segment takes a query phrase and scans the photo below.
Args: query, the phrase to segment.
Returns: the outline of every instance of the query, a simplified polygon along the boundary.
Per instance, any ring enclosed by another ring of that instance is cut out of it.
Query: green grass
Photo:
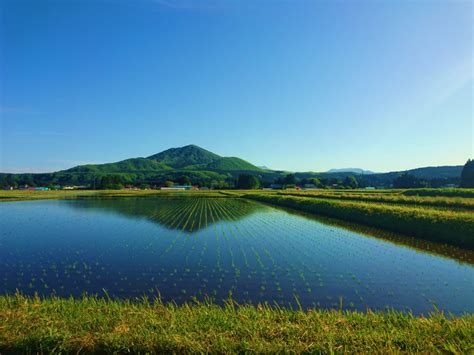
[[[447,209],[443,210],[433,208],[398,205],[391,205],[375,203],[325,199],[312,197],[306,197],[270,194],[254,194],[243,195],[244,197],[255,200],[302,211],[361,224],[432,241],[444,243],[468,249],[474,249],[474,214],[470,211],[460,211]]]
[[[407,196],[412,196],[416,195],[421,196],[438,196],[455,197],[459,197],[474,198],[474,189],[470,188],[439,188],[441,189],[433,188],[424,188],[422,189],[409,189],[404,191],[403,194]]]
[[[8,191],[0,190],[0,202],[5,201],[37,200],[50,199],[64,199],[73,198],[96,197],[137,197],[175,195],[185,195],[215,197],[221,197],[226,196],[217,191],[208,190],[210,191],[181,191],[143,190],[60,190],[44,191],[14,190]]]
[[[306,191],[298,191],[278,192],[278,194],[284,195],[288,195],[323,198],[341,200],[347,200],[380,203],[400,205],[423,206],[445,208],[456,208],[470,210],[474,210],[474,198],[442,196],[432,196],[406,195],[399,192],[397,193],[355,193],[352,191],[348,191],[343,193],[332,190],[322,190]]]
[[[237,305],[229,301],[226,305],[221,307],[207,303],[186,304],[181,306],[145,301],[137,302],[106,300],[88,297],[79,300],[52,298],[47,299],[31,298],[16,295],[0,297],[0,352],[42,353],[139,352],[161,352],[192,353],[203,352],[221,353],[248,352],[267,353],[271,352],[358,353],[387,353],[410,352],[433,353],[468,353],[474,350],[474,316],[448,317],[437,311],[426,317],[417,317],[401,312],[366,312],[327,310],[291,310],[265,306]]]

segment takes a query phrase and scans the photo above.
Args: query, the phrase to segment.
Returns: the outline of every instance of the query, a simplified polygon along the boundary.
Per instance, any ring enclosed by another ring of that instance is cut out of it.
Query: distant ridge
[[[374,172],[369,170],[365,170],[358,168],[342,168],[340,169],[331,169],[326,172],[329,173],[346,173],[365,174],[377,174]]]

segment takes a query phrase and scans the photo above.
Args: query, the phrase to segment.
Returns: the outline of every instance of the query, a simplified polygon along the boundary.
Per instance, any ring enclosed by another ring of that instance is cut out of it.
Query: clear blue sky
[[[419,166],[464,164],[473,154],[473,1],[376,1],[334,1],[142,0],[48,1],[0,0],[0,77],[1,151],[0,170],[5,172],[52,171],[86,163],[112,162],[132,157],[147,156],[169,148],[193,143],[224,156],[238,156],[258,165],[297,171],[324,171],[331,168],[356,167],[378,171],[400,170]]]

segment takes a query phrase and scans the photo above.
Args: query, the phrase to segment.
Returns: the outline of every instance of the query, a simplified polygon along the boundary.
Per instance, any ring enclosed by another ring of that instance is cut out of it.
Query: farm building
[[[190,185],[174,185],[170,187],[162,187],[159,189],[164,190],[189,190],[194,189],[194,187]]]

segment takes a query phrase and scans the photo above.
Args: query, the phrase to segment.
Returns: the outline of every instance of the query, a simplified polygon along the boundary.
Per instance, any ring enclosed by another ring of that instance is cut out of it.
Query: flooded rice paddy
[[[324,307],[365,310],[391,308],[425,314],[437,308],[456,314],[474,311],[474,265],[446,252],[442,255],[420,247],[414,248],[300,215],[251,201],[233,198],[175,197],[142,197],[138,198],[93,198],[0,203],[0,294],[11,294],[18,290],[25,294],[55,295],[80,297],[83,293],[122,298],[156,297],[159,293],[164,301],[182,302],[209,297],[218,303],[230,297],[240,303],[267,303],[288,307]],[[472,260],[472,252],[466,250],[467,260]]]

